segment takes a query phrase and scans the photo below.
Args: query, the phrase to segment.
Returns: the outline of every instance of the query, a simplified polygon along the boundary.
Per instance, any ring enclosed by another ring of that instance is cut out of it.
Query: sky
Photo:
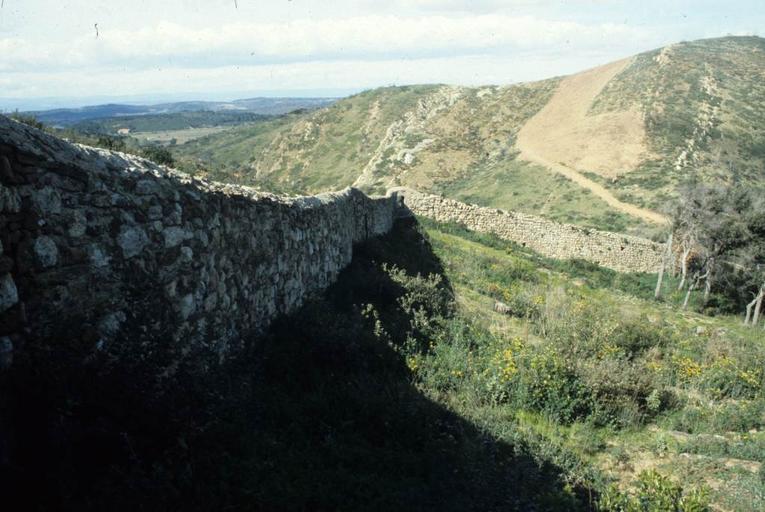
[[[0,0],[0,110],[46,108],[111,102],[153,102],[198,99],[221,100],[260,96],[341,96],[377,86],[431,83],[471,85],[516,83],[567,74],[679,41],[730,35],[758,35],[765,23],[764,0],[548,0],[115,0]]]

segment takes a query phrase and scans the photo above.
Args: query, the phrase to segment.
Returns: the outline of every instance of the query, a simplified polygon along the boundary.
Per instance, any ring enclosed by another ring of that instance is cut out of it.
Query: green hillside
[[[406,185],[489,206],[518,210],[587,226],[647,234],[656,230],[640,219],[613,207],[590,189],[543,166],[521,158],[515,139],[520,129],[552,99],[563,79],[557,78],[540,82],[498,87],[409,86],[377,89],[343,99],[328,108],[213,134],[174,148],[175,154],[187,170],[283,192],[310,193],[352,185],[377,193],[392,185]],[[762,80],[765,69],[765,41],[754,37],[732,37],[679,44],[638,55],[600,91],[589,108],[588,117],[638,111],[639,132],[645,132],[645,151],[637,168],[609,177],[584,167],[575,171],[600,186],[624,203],[660,210],[679,185],[694,179],[750,182],[758,187],[762,183],[765,109]]]
[[[765,45],[765,39],[754,37],[730,37],[682,43],[638,55],[632,65],[609,83],[593,105],[592,112],[605,112],[637,107],[644,113],[652,155],[637,170],[622,177],[610,184],[623,197],[637,203],[655,207],[679,185],[690,180],[705,182],[723,181],[729,183],[742,182],[762,186],[765,181]]]
[[[239,112],[194,111],[190,112],[167,113],[109,117],[83,121],[70,125],[70,129],[87,133],[111,135],[118,135],[121,129],[124,133],[143,132],[153,132],[194,128],[226,126],[233,126],[268,119],[272,116],[247,112]]]

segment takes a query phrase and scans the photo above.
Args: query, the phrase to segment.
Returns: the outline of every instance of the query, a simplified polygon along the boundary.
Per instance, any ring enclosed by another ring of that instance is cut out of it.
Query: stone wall
[[[246,335],[260,332],[277,316],[295,311],[306,297],[327,287],[351,260],[353,244],[389,230],[395,216],[411,212],[443,222],[454,222],[522,244],[544,255],[561,259],[582,258],[619,271],[657,271],[663,247],[645,239],[554,223],[534,216],[469,205],[407,189],[394,189],[385,197],[371,198],[354,189],[311,197],[288,198],[262,193],[251,188],[204,181],[133,156],[72,144],[0,116],[0,367],[7,366],[23,347],[75,346],[84,354],[110,354],[121,351],[148,357],[161,350],[174,363],[199,350],[220,360],[239,348]]]
[[[583,259],[622,272],[657,272],[660,266],[663,246],[647,239],[621,234],[582,228],[577,226],[557,223],[538,217],[526,214],[476,206],[404,188],[391,189],[388,194],[395,194],[412,213],[433,219],[439,222],[452,222],[465,225],[468,229],[494,234],[503,239],[515,242],[546,256],[559,259]]]
[[[294,311],[308,295],[326,288],[351,260],[353,243],[390,230],[396,205],[393,197],[371,198],[354,189],[312,197],[286,198],[261,193],[249,188],[203,181],[133,156],[71,144],[0,115],[0,363],[6,365],[25,347],[56,347],[66,343],[87,354],[127,351],[149,357],[158,350],[177,355],[165,360],[178,362],[182,356],[202,350],[219,360],[238,348],[244,335],[262,330],[276,316]]]

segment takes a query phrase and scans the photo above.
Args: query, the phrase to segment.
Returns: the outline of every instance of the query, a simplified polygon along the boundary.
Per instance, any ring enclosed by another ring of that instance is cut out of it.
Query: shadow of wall
[[[3,411],[13,417],[14,451],[5,451],[0,480],[9,487],[9,496],[29,502],[27,509],[134,510],[572,510],[588,506],[565,488],[560,469],[535,459],[522,447],[504,443],[425,395],[417,386],[400,349],[412,324],[399,302],[404,290],[382,266],[395,265],[410,275],[441,274],[440,295],[448,304],[453,293],[442,266],[413,219],[401,219],[390,234],[356,246],[352,263],[322,297],[312,300],[295,313],[278,319],[265,336],[251,342],[246,355],[205,375],[179,368],[175,382],[161,394],[144,385],[135,368],[105,374],[71,360],[56,368],[14,367],[1,384],[16,397]],[[368,303],[379,313],[370,317]],[[448,308],[437,314],[453,314]]]

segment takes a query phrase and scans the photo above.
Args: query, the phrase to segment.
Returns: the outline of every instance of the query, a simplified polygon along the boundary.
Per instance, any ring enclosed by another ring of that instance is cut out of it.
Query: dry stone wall
[[[274,317],[294,311],[307,296],[328,286],[351,260],[353,244],[391,229],[396,206],[394,197],[371,198],[354,189],[311,197],[287,198],[260,193],[249,188],[203,181],[133,156],[68,143],[0,115],[0,364],[7,365],[25,346],[62,348],[61,344],[75,345],[84,354],[132,351],[148,357],[157,352],[170,353],[168,371],[185,355],[202,351],[220,360],[237,349],[244,335],[262,330]]]
[[[401,203],[412,213],[433,219],[439,222],[452,222],[461,224],[472,230],[494,234],[503,239],[515,242],[546,256],[559,259],[583,259],[622,272],[657,272],[660,266],[663,246],[647,239],[621,234],[582,228],[577,226],[557,223],[538,217],[526,214],[476,206],[404,188],[396,188],[388,192],[398,196]]]
[[[306,297],[327,287],[351,260],[353,244],[389,231],[395,217],[413,212],[443,222],[456,222],[476,231],[491,232],[557,259],[582,258],[619,271],[655,271],[659,265],[662,246],[644,239],[559,224],[533,216],[470,205],[406,189],[394,189],[385,197],[371,198],[355,189],[309,197],[287,198],[259,192],[251,188],[204,181],[134,156],[69,143],[0,115],[0,368],[7,366],[27,347],[73,350],[85,357],[126,353],[145,359],[161,353],[165,373],[190,355],[206,354],[219,361],[236,352],[247,335],[262,331],[275,317],[295,311]]]

